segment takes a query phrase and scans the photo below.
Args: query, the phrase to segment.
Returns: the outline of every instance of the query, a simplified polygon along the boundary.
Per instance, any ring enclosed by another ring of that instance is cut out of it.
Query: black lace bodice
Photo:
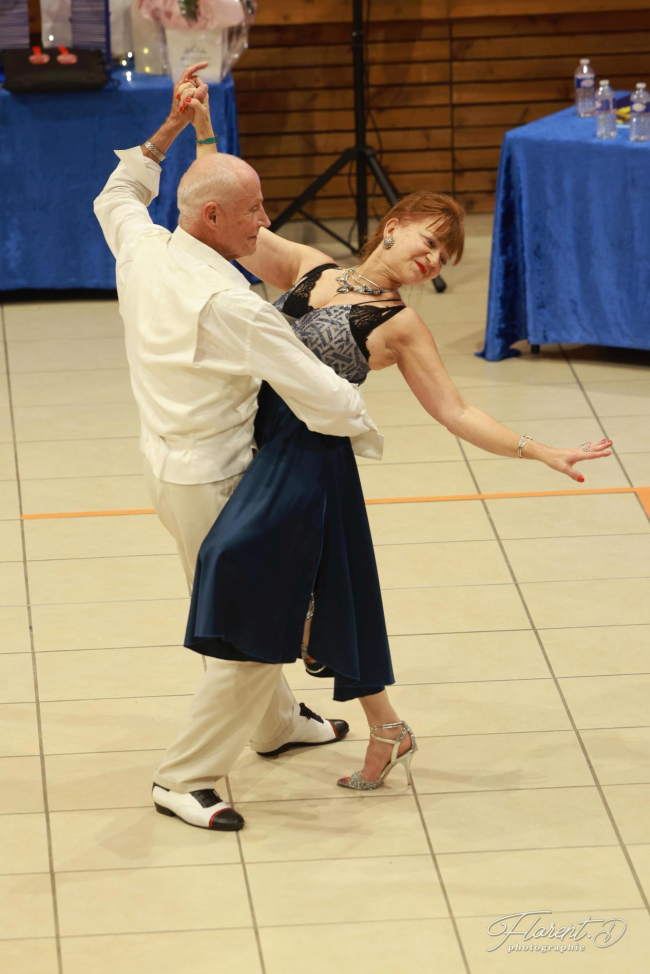
[[[323,361],[348,380],[359,384],[364,381],[369,371],[367,340],[372,331],[398,313],[405,306],[401,303],[386,307],[383,302],[363,302],[350,305],[338,304],[315,309],[309,303],[313,288],[325,269],[339,267],[334,262],[314,268],[302,278],[287,292],[275,301],[275,305],[285,316],[300,339]]]

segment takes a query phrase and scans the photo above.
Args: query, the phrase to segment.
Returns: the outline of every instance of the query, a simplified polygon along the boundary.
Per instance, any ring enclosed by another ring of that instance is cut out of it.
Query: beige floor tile
[[[22,605],[26,603],[26,598],[24,572],[24,565],[20,562],[0,562],[0,604],[5,606]]]
[[[386,427],[383,457],[381,463],[385,465],[395,463],[416,463],[428,461],[459,461],[463,459],[457,440],[445,429],[438,426],[417,426]],[[360,465],[371,465],[377,462],[360,458]]]
[[[366,506],[373,539],[375,545],[480,540],[492,540],[494,536],[490,523],[481,504],[474,502],[449,502],[435,503],[378,504]]]
[[[390,688],[390,698],[396,710],[412,727],[416,736],[468,734],[482,733],[487,734],[521,731],[566,730],[570,725],[556,688],[551,680],[516,681],[509,680],[497,683],[478,682],[405,687],[397,686]]]
[[[248,827],[241,832],[242,853],[247,864],[258,862],[290,862],[298,860],[319,860],[392,856],[427,855],[429,850],[416,803],[412,796],[380,797],[369,803],[356,795],[350,798],[326,800],[238,803],[237,807],[246,820]]]
[[[0,900],[3,904],[3,908],[0,912],[0,939],[9,938],[52,937],[54,933],[51,882],[49,871],[44,873],[21,875],[0,876]]]
[[[0,869],[3,874],[36,873],[49,872],[49,860],[45,814],[5,814],[0,816]]]
[[[181,599],[131,602],[41,606],[34,606],[32,611],[34,630],[35,650],[39,652],[71,649],[126,648],[141,646],[178,645],[182,643],[186,624],[189,601],[185,598]]]
[[[40,304],[36,303],[5,305],[5,327],[8,341],[18,341],[56,339],[100,338],[123,335],[124,327],[119,314],[117,301],[111,300],[70,301],[54,301]]]
[[[380,583],[383,589],[455,585],[478,585],[511,582],[511,576],[498,544],[493,540],[457,543],[399,544],[380,546],[376,552]]]
[[[45,702],[41,704],[42,729],[44,753],[48,754],[105,751],[158,749],[167,748],[175,736],[189,705],[190,697],[186,695],[175,696],[56,702]]]
[[[166,932],[172,919],[178,930],[211,929],[251,925],[251,917],[241,865],[207,865],[60,873],[57,877],[58,909],[62,936],[77,935]]]
[[[0,704],[0,754],[4,757],[35,755],[39,753],[39,748],[35,705],[31,703]]]
[[[610,627],[606,626],[588,627],[583,629],[545,630],[541,634],[544,646],[557,676],[583,676],[650,672],[650,661],[647,650],[650,640],[650,625]]]
[[[607,728],[600,730],[582,730],[581,735],[596,773],[601,784],[650,783],[650,727],[636,727]]]
[[[368,412],[380,429],[384,427],[429,425],[436,422],[418,401],[410,389],[400,390],[394,390],[384,389],[380,392],[373,392],[368,389],[363,391],[363,396]]]
[[[618,487],[629,487],[629,483],[615,458],[611,457],[580,465],[580,471],[586,480],[582,484],[538,462],[521,462],[517,458],[479,459],[471,460],[471,467],[481,492],[490,493],[548,491]]]
[[[22,538],[20,522],[16,520],[14,521],[0,521],[0,562],[23,562]]]
[[[598,420],[593,417],[557,419],[550,418],[527,420],[511,414],[506,425],[511,429],[518,432],[523,431],[534,437],[538,442],[557,447],[571,447],[579,445],[587,440],[599,441],[604,435]],[[494,455],[469,443],[463,443],[464,450],[469,459],[494,459]],[[542,467],[541,463],[528,461],[520,467],[535,470]],[[583,473],[592,470],[593,466],[582,464]]]
[[[512,540],[504,542],[504,547],[518,582],[537,582],[588,579],[600,579],[639,577],[650,576],[650,533],[638,535],[609,535],[605,537],[575,537],[570,540],[563,538],[546,538],[526,540]]]
[[[565,582],[533,583],[522,584],[521,589],[537,628],[587,627],[593,624],[621,626],[631,624],[650,624],[650,580],[641,578]]]
[[[384,593],[383,600],[389,634],[394,635],[443,632],[459,632],[531,628],[514,585],[473,586],[448,587],[433,589],[388,590]]]
[[[646,784],[616,785],[604,786],[603,791],[625,844],[650,843],[650,819],[647,813],[650,800],[650,782]]]
[[[0,405],[6,408],[9,404],[9,392],[8,379],[6,373],[0,373]],[[2,356],[4,359],[4,351]]]
[[[14,449],[13,442],[0,442],[0,480],[4,481],[7,480],[13,481],[16,476],[16,471]]]
[[[555,496],[551,497],[515,498],[486,501],[500,537],[505,540],[518,538],[559,537],[645,533],[650,532],[650,523],[636,497],[631,494]],[[603,539],[602,544],[609,545],[609,539]]]
[[[467,494],[476,494],[476,489],[465,462],[442,462],[440,463],[396,464],[383,467],[379,464],[361,467],[359,471],[364,494],[367,499]]]
[[[127,364],[124,339],[120,337],[90,339],[80,338],[51,340],[13,341],[9,343],[9,360],[11,373],[90,370],[126,369]]]
[[[32,442],[86,438],[90,439],[110,437],[135,437],[139,431],[139,417],[136,405],[131,401],[109,404],[29,406],[14,409],[17,442]]]
[[[504,387],[508,385],[526,385],[573,384],[575,380],[570,368],[558,352],[547,351],[539,358],[528,353],[518,358],[512,358],[497,362],[488,362],[467,352],[458,353],[448,346],[442,350],[443,362],[458,387],[463,389],[480,385]],[[435,337],[435,326],[433,330]]]
[[[45,761],[50,812],[90,809],[139,808],[152,808],[152,775],[164,753],[163,749],[155,750],[53,755],[46,756]]]
[[[23,606],[0,607],[0,654],[9,653],[31,653],[31,647],[27,608]]]
[[[645,974],[650,964],[650,921],[645,910],[628,910],[600,911],[595,918],[593,910],[578,912],[552,910],[551,914],[542,915],[538,923],[539,913],[518,923],[523,934],[532,922],[534,931],[548,929],[552,921],[555,929],[572,926],[583,932],[580,940],[542,936],[523,944],[521,936],[510,938],[503,943],[502,924],[493,920],[492,934],[488,933],[489,917],[458,920],[458,926],[472,974],[513,974],[520,956],[521,970],[535,974],[549,969],[573,971],[577,974],[611,974],[612,970],[621,970],[628,974]],[[611,929],[609,948],[600,949],[589,939],[600,935],[599,944]],[[536,952],[508,953],[508,946],[514,948],[517,944],[521,947],[537,947]],[[559,955],[558,947],[584,947],[583,951],[573,950]],[[589,915],[598,922],[583,926]],[[606,922],[613,915],[618,923]]]
[[[33,604],[109,601],[126,601],[136,599],[168,599],[181,598],[187,591],[187,583],[178,556],[166,555],[76,559],[55,561],[31,561],[28,567],[31,600]]]
[[[639,878],[646,894],[650,893],[650,842],[644,845],[632,846],[628,848],[632,861],[639,876]]]
[[[621,850],[619,846],[569,849],[546,849],[519,851],[448,854],[439,856],[438,861],[455,916],[479,916],[496,918],[511,912],[518,913],[529,909],[529,904],[542,900],[542,909],[551,908],[554,913],[569,910],[602,910],[610,904],[612,909],[636,908],[643,903]]]
[[[503,789],[539,789],[593,784],[593,780],[574,731],[542,731],[526,733],[486,734],[425,738],[419,740],[419,751],[413,762],[412,769],[417,792],[421,795],[439,793],[489,791]]]
[[[397,681],[401,684],[438,683],[461,681],[543,678],[550,675],[533,631],[516,631],[438,634],[428,635],[395,636],[390,639],[392,660]]]
[[[85,699],[175,695],[193,693],[204,674],[202,660],[198,654],[181,647],[150,647],[150,648],[73,651],[39,654],[37,663],[40,700]]]
[[[359,707],[353,711],[340,704],[330,704],[328,710],[330,714],[354,721],[359,739],[347,739],[331,747],[299,749],[278,758],[263,759],[246,749],[228,776],[235,803],[283,801],[289,799],[335,799],[343,801],[348,800],[351,794],[336,785],[338,779],[363,766],[367,740],[361,738],[361,730],[365,733],[367,729]],[[379,792],[356,797],[373,802],[377,797],[409,795],[404,776],[397,768]]]
[[[156,517],[151,515],[123,517],[94,517],[24,521],[27,556],[28,560],[41,560],[143,555],[164,555],[176,553],[175,542]]]
[[[0,758],[0,814],[13,813],[39,812],[43,810],[43,791],[40,756],[30,757],[7,757]]]
[[[31,653],[19,653],[13,654],[5,653],[0,656],[0,703],[11,703],[28,702],[34,700],[34,680]]]
[[[72,513],[80,511],[151,510],[151,504],[141,476],[114,476],[103,478],[74,478],[22,481],[23,502],[25,513],[30,514],[57,513]]]
[[[585,391],[598,415],[610,417],[619,416],[637,416],[650,413],[650,374],[642,378],[635,380],[626,379],[584,383]]]
[[[260,863],[248,865],[247,870],[257,922],[262,926],[308,923],[317,914],[320,923],[337,923],[343,916],[350,921],[376,921],[447,916],[446,907],[431,858],[423,855],[391,858],[339,859],[314,862],[296,862]],[[345,903],[341,902],[341,889],[346,891]]]
[[[65,974],[88,974],[88,957],[93,956],[93,974],[161,974],[180,974],[186,970],[194,974],[215,974],[215,970],[224,970],[227,963],[227,974],[262,974],[254,931],[245,929],[213,930],[172,933],[140,934],[65,938],[61,941]]]
[[[636,725],[642,726],[647,724],[650,713],[648,706],[648,695],[650,691],[650,674],[640,675],[614,676],[575,678],[562,678],[560,683],[572,714],[579,728],[623,727]]]
[[[466,387],[463,391],[463,396],[471,405],[484,411],[495,418],[506,423],[513,417],[520,421],[532,421],[545,419],[572,418],[584,417],[590,422],[592,415],[592,411],[580,388],[574,384],[545,385],[538,383],[533,385],[525,384],[515,385]]]
[[[28,407],[72,405],[86,406],[90,404],[109,403],[133,403],[133,397],[128,370],[107,370],[63,372],[17,373],[12,380],[12,399],[15,407]]]
[[[0,442],[5,443],[12,443],[13,437],[10,410],[5,406],[0,404]]]
[[[133,476],[142,473],[142,460],[137,437],[89,440],[47,441],[17,444],[21,478],[25,480],[35,480],[78,477],[111,477],[117,475]]]
[[[8,940],[0,941],[0,969],[15,974],[58,974],[58,963],[55,939],[32,939],[30,940]]]
[[[620,455],[620,459],[634,486],[650,486],[650,452],[624,453]]]
[[[195,866],[241,862],[235,833],[214,836],[207,830],[183,827],[180,821],[158,814],[150,804],[146,808],[67,811],[52,813],[50,817],[54,868],[57,873],[84,870],[122,869],[152,867]]]
[[[403,392],[409,392],[409,387],[406,381],[397,367],[389,367],[379,370],[374,370],[369,373],[361,389],[364,400],[367,393],[381,393],[385,391],[390,391],[399,390]]]
[[[632,416],[614,417],[601,415],[601,421],[608,437],[614,441],[614,448],[621,453],[645,451],[650,450],[650,423],[646,414]]]
[[[576,374],[582,383],[610,381],[617,382],[624,380],[637,381],[648,377],[650,373],[650,362],[646,352],[637,350],[619,349],[584,345],[566,349],[567,355]]]
[[[15,481],[0,481],[0,520],[15,519],[20,516],[17,487]]]
[[[284,928],[263,928],[260,933],[267,974],[284,974],[297,969],[296,958],[309,958],[309,974],[353,974],[361,968],[376,974],[391,974],[417,972],[421,974],[460,974],[465,970],[451,922],[445,919],[394,920],[389,924],[374,922],[317,926],[293,927],[290,931]]]
[[[432,844],[437,854],[457,852],[471,852],[582,846],[616,846],[618,841],[595,785],[589,788],[560,788],[485,792],[481,794],[423,795],[420,800],[423,813]]]

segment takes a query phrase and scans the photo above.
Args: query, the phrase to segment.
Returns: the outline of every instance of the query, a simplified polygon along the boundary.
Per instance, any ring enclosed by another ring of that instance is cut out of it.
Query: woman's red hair
[[[404,221],[412,221],[430,217],[430,226],[434,227],[436,236],[444,247],[450,260],[457,264],[462,257],[464,246],[464,223],[465,211],[461,205],[449,195],[423,190],[406,195],[391,207],[380,222],[373,236],[368,239],[361,250],[360,257],[364,261],[380,245],[385,235],[385,228],[388,221],[394,218]]]

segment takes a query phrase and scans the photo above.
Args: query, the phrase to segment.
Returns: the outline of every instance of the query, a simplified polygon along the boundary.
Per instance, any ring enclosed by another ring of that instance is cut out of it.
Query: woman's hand
[[[589,450],[582,447],[562,449],[544,447],[544,453],[538,457],[550,467],[578,482],[584,482],[584,476],[574,469],[574,465],[579,462],[607,457],[611,455],[612,440],[604,438],[595,443],[588,441],[583,445]],[[524,458],[526,454],[526,446],[522,451]]]
[[[197,110],[202,110],[202,106],[208,96],[208,87],[203,84],[196,73],[207,66],[208,62],[198,62],[184,70],[180,78],[173,88],[172,104],[169,118],[184,128],[189,123],[193,123]]]

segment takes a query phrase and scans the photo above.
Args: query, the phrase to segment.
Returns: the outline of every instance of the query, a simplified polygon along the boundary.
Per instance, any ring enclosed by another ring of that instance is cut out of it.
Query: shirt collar
[[[173,244],[216,270],[235,284],[241,287],[250,288],[250,283],[240,271],[232,264],[210,247],[188,233],[178,226],[172,234],[172,240]]]

